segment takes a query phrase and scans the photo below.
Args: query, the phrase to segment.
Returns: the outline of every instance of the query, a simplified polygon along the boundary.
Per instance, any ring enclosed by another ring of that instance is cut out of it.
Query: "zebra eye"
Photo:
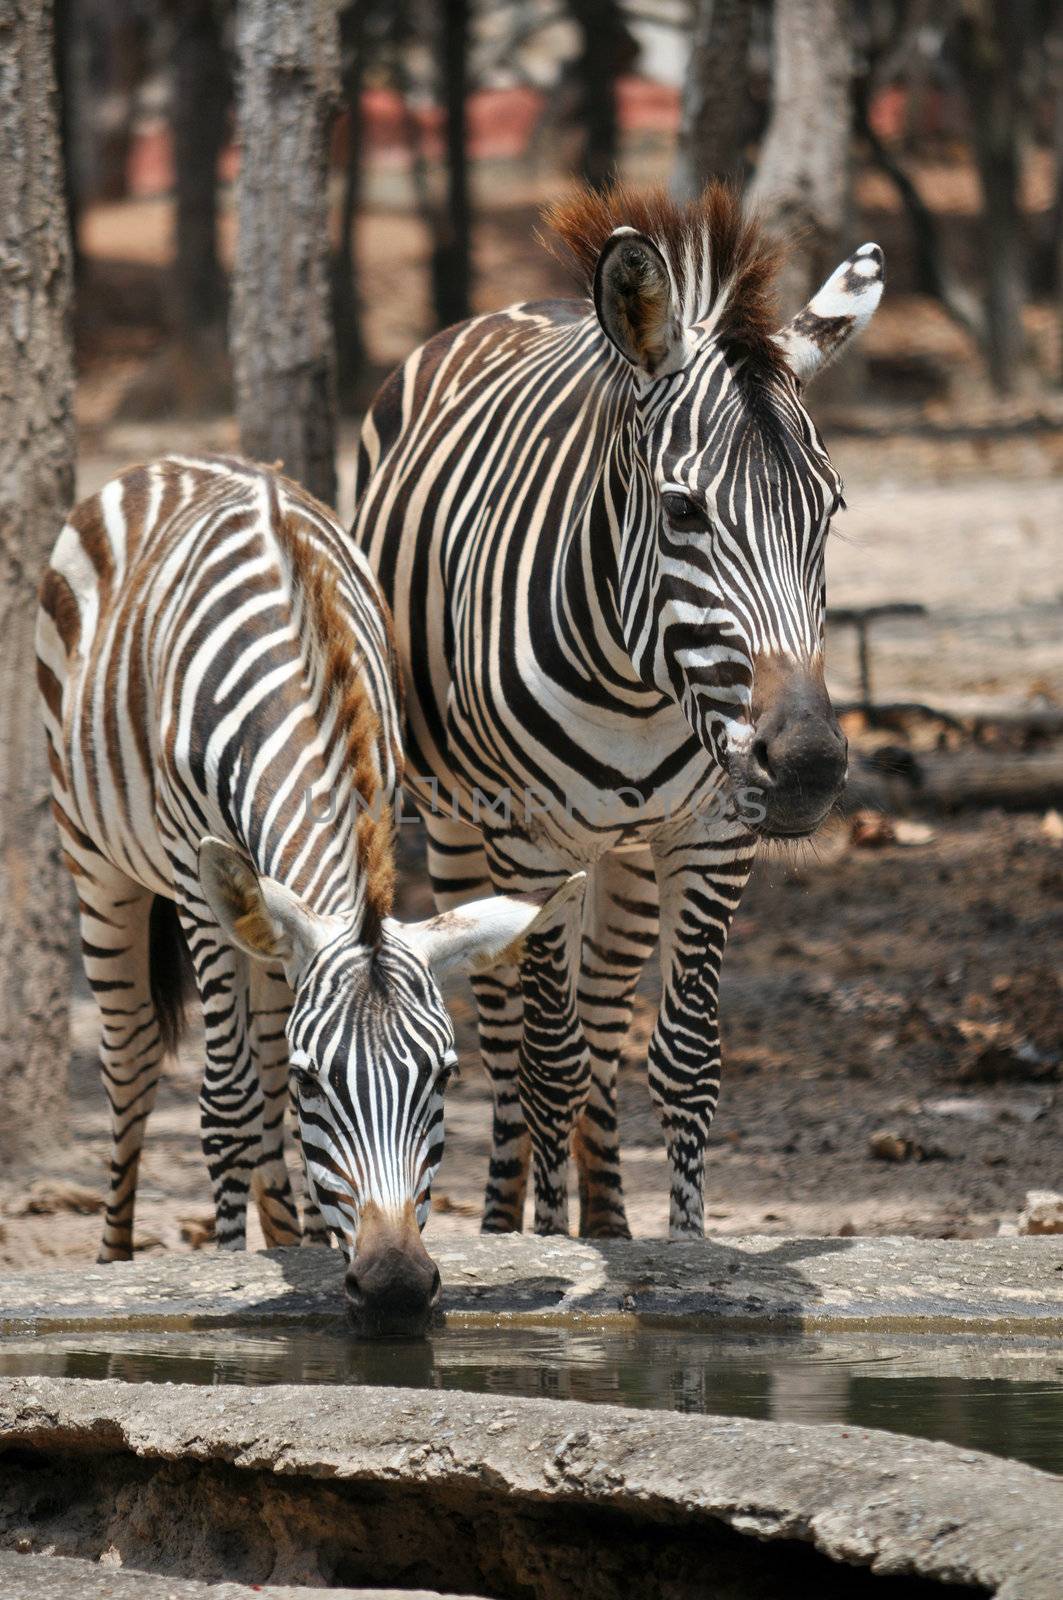
[[[666,513],[672,525],[681,529],[700,526],[704,520],[702,512],[693,500],[681,493],[668,491],[662,495],[662,502]]]
[[[442,1065],[437,1077],[437,1086],[441,1092],[445,1089],[452,1079],[460,1076],[460,1070],[458,1057],[456,1053],[450,1051],[444,1058]]]
[[[314,1096],[320,1092],[320,1086],[316,1075],[305,1067],[294,1064],[291,1068],[291,1077],[300,1095],[306,1097]]]

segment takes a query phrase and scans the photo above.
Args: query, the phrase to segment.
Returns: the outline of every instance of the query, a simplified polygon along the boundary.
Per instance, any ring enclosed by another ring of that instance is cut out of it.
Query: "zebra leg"
[[[623,1198],[616,1102],[617,1074],[620,1056],[629,1026],[637,980],[657,935],[658,903],[656,879],[647,853],[606,854],[593,868],[585,908],[578,998],[580,1017],[590,1053],[591,1075],[589,1095],[575,1127],[573,1145],[579,1179],[581,1237],[630,1237]]]
[[[530,1141],[518,1090],[518,1061],[523,1011],[519,978],[516,967],[497,967],[470,980],[477,1007],[481,1059],[493,1092],[492,1146],[481,1227],[487,1233],[522,1231],[530,1152]],[[436,907],[441,911],[494,891],[480,831],[435,813],[426,817],[429,871]]]
[[[150,985],[149,926],[153,895],[93,853],[81,852],[75,875],[80,901],[80,930],[85,971],[101,1013],[100,1063],[111,1114],[112,1148],[108,1199],[98,1261],[107,1262],[132,1259],[133,1223],[140,1159],[147,1119],[154,1104],[165,1052]]]
[[[333,1240],[328,1227],[310,1191],[303,1154],[297,1102],[294,1091],[289,1084],[287,1094],[290,1127],[298,1158],[294,1185],[302,1215],[302,1245],[331,1248]]]
[[[493,1097],[492,1142],[481,1229],[485,1233],[523,1232],[525,1204],[532,1146],[521,1104],[518,1081],[518,1063],[523,1014],[523,1004],[518,968],[504,965],[470,979],[477,1007],[481,1058],[491,1082]]]
[[[191,953],[203,1010],[206,1062],[200,1096],[201,1140],[213,1190],[217,1245],[223,1249],[245,1249],[247,1206],[252,1177],[259,1161],[264,1108],[262,1087],[250,1040],[249,972],[246,959],[223,939],[214,922],[205,922],[199,907],[182,906],[181,919]]]
[[[254,968],[251,975],[252,1046],[259,1069],[264,1095],[263,1138],[259,1164],[252,1177],[252,1188],[265,1238],[270,1246],[302,1243],[330,1248],[331,1236],[309,1190],[303,1159],[297,1108],[289,1082],[287,1038],[284,1032],[293,997],[280,969]],[[286,1119],[290,1125],[297,1156],[294,1183],[283,1152]]]
[[[650,1092],[661,1118],[671,1168],[670,1235],[676,1237],[700,1236],[704,1233],[703,1186],[705,1147],[719,1096],[721,1069],[718,1011],[720,966],[729,928],[753,863],[755,843],[745,832],[708,837],[707,832],[700,837],[662,839],[654,843],[653,853],[660,894],[661,953],[663,986],[661,1005],[649,1048],[648,1069]]]
[[[568,1233],[567,1167],[569,1144],[578,1117],[586,1101],[590,1083],[590,1060],[578,1013],[576,983],[580,947],[581,909],[571,905],[555,926],[525,939],[519,970],[523,1016],[518,1057],[518,1087],[521,1107],[530,1138],[534,1181],[534,1228],[538,1234]],[[488,856],[494,888],[501,894],[551,891],[564,883],[571,868],[544,857],[526,837],[498,835],[487,841]]]
[[[565,922],[555,929],[528,938],[520,968],[524,1018],[519,1059],[519,1085],[521,1102],[531,1138],[536,1234],[568,1233],[567,1159],[570,1138],[588,1095],[590,1084],[590,1060],[580,1024],[576,996],[575,974],[580,929]]]
[[[301,1230],[285,1156],[285,1121],[288,1103],[288,1051],[285,1026],[292,1002],[292,994],[280,970],[257,966],[250,972],[251,1046],[260,1079],[264,1101],[261,1144],[258,1163],[252,1176],[252,1190],[267,1247],[297,1245],[301,1239]]]

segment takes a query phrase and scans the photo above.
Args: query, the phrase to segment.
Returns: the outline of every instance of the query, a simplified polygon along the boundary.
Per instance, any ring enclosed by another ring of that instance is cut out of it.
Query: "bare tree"
[[[710,179],[724,179],[740,185],[746,174],[745,144],[749,133],[749,54],[753,9],[752,0],[696,0],[692,40],[683,92],[682,109],[673,186],[677,199],[694,199]]]
[[[1021,153],[1029,121],[1023,81],[1026,52],[1031,39],[1032,0],[962,0],[956,38],[957,59],[966,90],[974,149],[983,197],[983,233],[985,252],[985,339],[990,379],[1002,394],[1011,390],[1024,347],[1021,313],[1025,292],[1025,256],[1020,199]]]
[[[440,94],[444,108],[446,183],[446,199],[434,216],[431,273],[434,306],[440,327],[467,319],[471,313],[471,218],[469,192],[466,118],[469,0],[438,0]]]
[[[355,230],[362,189],[362,146],[363,138],[362,95],[364,86],[368,15],[372,0],[352,0],[341,19],[341,40],[343,53],[342,94],[347,116],[346,136],[347,140],[338,244],[332,267],[333,317],[336,348],[338,394],[342,409],[354,410],[359,382],[366,362],[355,238]]]
[[[0,1162],[35,1156],[64,1138],[67,1106],[69,941],[68,892],[49,804],[48,775],[33,672],[36,584],[72,500],[74,458],[73,367],[70,337],[70,254],[56,108],[50,0],[0,0],[0,424],[0,677],[6,697],[0,725],[0,1000]]]
[[[872,161],[894,186],[908,221],[911,236],[915,287],[918,292],[936,300],[949,317],[973,339],[984,354],[985,340],[984,319],[976,295],[952,273],[949,267],[937,217],[923,199],[916,183],[906,169],[899,154],[893,151],[875,129],[871,116],[872,73],[870,69],[854,80],[853,93],[856,131],[863,140]]]
[[[842,257],[850,190],[851,74],[850,26],[848,0],[775,0],[772,112],[749,197],[775,235],[798,240],[780,285],[786,313],[796,310]]]
[[[593,187],[602,188],[616,176],[619,156],[619,125],[616,85],[618,77],[631,68],[638,56],[638,45],[625,22],[619,0],[569,0],[569,8],[580,29],[581,47],[574,67],[579,89],[579,119],[584,136],[580,176]]]
[[[217,164],[227,130],[230,95],[229,75],[224,48],[218,0],[171,0],[175,28],[171,106],[175,169],[175,319],[182,338],[197,341],[204,331],[218,327],[224,319],[224,285],[217,247]]]
[[[240,0],[237,16],[240,170],[237,185],[238,226],[231,333],[241,448],[256,459],[283,461],[286,471],[329,504],[335,499],[336,373],[331,311],[327,180],[330,124],[339,89],[339,50],[336,0],[309,0],[295,8],[285,0]]]
[[[1063,385],[1063,7],[1059,8],[1049,42],[1049,77],[1053,101],[1053,145],[1055,190],[1050,222],[1048,280],[1054,291],[1057,307],[1060,359],[1055,381]]]

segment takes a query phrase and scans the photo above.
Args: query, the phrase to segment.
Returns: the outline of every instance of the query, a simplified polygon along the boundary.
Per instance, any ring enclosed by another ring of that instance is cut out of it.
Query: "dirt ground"
[[[1019,1212],[1026,1189],[1060,1186],[1063,1125],[1057,962],[1063,912],[1063,847],[1049,840],[1039,817],[978,814],[933,824],[933,838],[921,845],[854,848],[846,824],[836,824],[799,858],[766,855],[743,901],[726,961],[723,1006],[725,1069],[722,1103],[712,1135],[706,1194],[707,1224],[712,1233],[908,1233],[948,1237],[991,1233]],[[59,1265],[93,1258],[100,1224],[93,1196],[102,1196],[108,1155],[106,1111],[94,1064],[94,1006],[79,982],[74,1022],[74,1156],[38,1178],[37,1194],[6,1184],[0,1192],[0,1261],[10,1266]],[[139,1245],[144,1250],[183,1250],[202,1240],[211,1207],[197,1131],[198,1064],[194,1040],[166,1077],[148,1133],[138,1212]],[[461,1046],[462,1072],[448,1094],[446,1154],[437,1180],[429,1239],[477,1230],[490,1120],[487,1084],[478,1062],[472,1004],[464,983],[448,991]],[[646,1088],[643,1059],[659,984],[651,962],[643,981],[621,1080],[624,1168],[630,1220],[639,1236],[667,1231],[667,1180],[660,1131]],[[416,828],[403,837],[403,914],[420,915],[428,906]],[[873,1155],[872,1135],[896,1134],[901,1161]],[[90,1191],[64,1199],[63,1183]]]

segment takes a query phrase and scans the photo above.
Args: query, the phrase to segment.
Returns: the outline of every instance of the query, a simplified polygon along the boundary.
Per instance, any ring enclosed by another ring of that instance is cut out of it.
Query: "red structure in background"
[[[470,96],[467,105],[468,149],[473,160],[517,159],[526,154],[542,119],[552,113],[547,95],[524,87],[480,90]],[[618,79],[619,122],[623,132],[674,134],[679,123],[680,101],[678,89],[636,76]],[[386,166],[402,167],[407,161],[406,111],[398,95],[389,89],[371,88],[364,93],[362,104],[366,158]],[[128,175],[128,193],[140,199],[168,194],[173,186],[173,158],[168,124],[160,118],[139,129],[131,147]],[[442,109],[432,105],[411,108],[426,156],[433,160],[442,156]],[[347,118],[341,115],[336,124],[333,151],[337,163],[342,162],[346,151]],[[238,161],[237,148],[229,144],[221,159],[221,177],[226,183],[234,177]]]

